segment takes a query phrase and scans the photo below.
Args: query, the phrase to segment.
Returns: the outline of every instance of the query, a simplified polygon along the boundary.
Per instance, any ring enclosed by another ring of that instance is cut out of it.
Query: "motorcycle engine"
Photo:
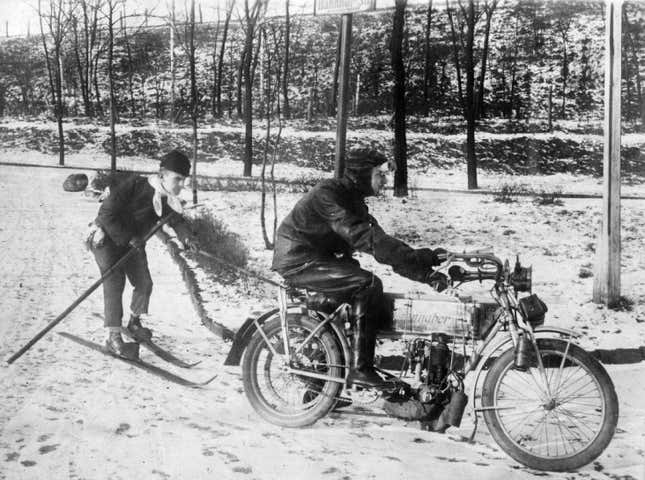
[[[431,335],[430,339],[419,338],[414,340],[409,347],[410,369],[420,383],[420,385],[415,395],[416,399],[423,403],[430,403],[438,399],[442,391],[447,384],[447,378],[449,371],[451,352],[447,344],[447,336],[437,333]]]

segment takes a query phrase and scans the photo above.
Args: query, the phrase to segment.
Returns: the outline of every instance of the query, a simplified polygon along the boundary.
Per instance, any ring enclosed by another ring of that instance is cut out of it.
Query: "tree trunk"
[[[134,96],[133,79],[133,63],[130,44],[125,23],[125,19],[122,14],[121,18],[121,22],[123,26],[123,30],[124,40],[126,46],[126,50],[128,61],[128,90],[130,102],[131,114],[134,118],[136,109],[136,104]]]
[[[253,78],[252,74],[253,54],[253,42],[256,24],[256,19],[254,13],[249,13],[248,6],[248,0],[246,0],[246,30],[244,50],[244,54],[242,60],[242,73],[244,84],[244,108],[243,115],[245,126],[244,165],[243,176],[251,176],[252,172],[253,152],[253,100],[252,96],[253,90]]]
[[[195,35],[195,0],[191,0],[190,18],[188,28],[189,46],[188,50],[189,54],[190,80],[191,90],[191,114],[193,139],[193,157],[192,180],[192,195],[193,205],[198,204],[197,191],[197,162],[198,140],[197,134],[198,112],[198,98],[195,66],[196,68],[195,45],[194,39]]]
[[[113,13],[114,7],[112,0],[108,0],[108,73],[109,95],[110,121],[110,145],[111,171],[115,172],[117,167],[116,156],[116,141],[115,126],[117,119],[115,90],[114,86],[113,57],[114,51]]]
[[[236,106],[238,115],[241,119],[243,116],[243,110],[242,105],[243,103],[242,88],[244,80],[244,72],[246,67],[247,59],[247,53],[246,42],[245,46],[242,52],[238,68],[237,81],[237,102]],[[250,62],[251,64],[250,53],[248,62],[249,64],[249,72],[250,70]]]
[[[63,125],[63,106],[62,97],[61,50],[62,37],[56,40],[55,48],[56,62],[55,89],[56,87],[56,99],[55,114],[57,122],[58,132],[59,156],[59,165],[64,166],[65,148]]]
[[[476,116],[477,119],[483,118],[485,115],[484,94],[485,90],[485,82],[487,62],[488,55],[491,23],[492,17],[497,5],[497,0],[492,0],[492,3],[486,7],[486,17],[484,43],[479,81],[479,87],[477,91]]]
[[[271,53],[268,52],[266,70],[267,68],[265,96],[267,100],[266,117],[266,127],[265,146],[263,155],[263,159],[260,177],[261,179],[261,229],[266,249],[273,249],[274,243],[268,236],[267,232],[265,215],[266,205],[266,192],[265,175],[268,158],[268,154],[271,142],[271,126],[273,98],[273,94],[271,84]],[[267,45],[266,31],[263,28],[264,45]]]
[[[342,39],[341,30],[339,27],[339,32],[337,42],[336,53],[333,76],[332,93],[331,98],[329,104],[328,114],[332,116],[336,115],[336,107],[338,95],[339,81],[339,73],[341,57],[341,41]]]
[[[222,38],[217,65],[217,74],[215,98],[216,100],[216,108],[217,116],[221,117],[223,113],[221,102],[222,80],[224,62],[225,48],[227,40],[231,16],[235,2],[236,1],[232,0],[227,3],[227,7],[225,20],[223,28]]]
[[[39,21],[41,33],[41,37],[43,45],[43,49],[45,56],[47,70],[50,89],[51,97],[51,102],[52,108],[55,108],[56,102],[54,81],[52,73],[51,58],[49,50],[47,44],[47,37],[46,37],[43,25],[43,14],[41,8],[41,1],[39,0],[38,3],[38,7]]]
[[[623,7],[623,22],[625,26],[625,32],[627,41],[630,47],[632,65],[635,73],[635,83],[638,101],[641,126],[641,130],[645,131],[645,96],[643,93],[641,77],[639,70],[640,68],[638,56],[638,46],[637,48],[638,38],[634,39],[634,33],[632,30],[632,26],[629,21],[626,7]]]
[[[171,6],[170,31],[169,47],[170,65],[171,84],[170,89],[170,123],[174,125],[175,117],[175,105],[176,101],[175,96],[176,85],[175,64],[175,57],[174,53],[175,47],[175,31],[176,27],[175,6],[174,0],[172,0]]]
[[[424,67],[423,90],[423,94],[426,111],[426,115],[429,115],[431,104],[431,93],[432,83],[431,78],[434,77],[434,67],[431,59],[430,38],[433,0],[428,0],[428,5],[426,15],[426,21],[424,35]]]
[[[453,55],[455,66],[457,78],[458,92],[458,96],[462,110],[465,112],[465,101],[463,93],[462,81],[461,72],[461,67],[459,59],[459,46],[455,29],[453,15],[452,11],[449,4],[449,0],[446,0],[446,7],[450,25],[451,31],[451,37],[453,49]]]
[[[84,108],[84,112],[86,116],[91,117],[91,104],[87,87],[87,83],[85,75],[85,67],[81,59],[80,45],[78,31],[78,24],[75,17],[73,21],[74,43],[74,56],[79,77],[79,81]]]
[[[466,85],[466,109],[467,131],[466,149],[467,153],[467,167],[468,189],[478,189],[477,176],[477,161],[475,149],[475,130],[476,126],[475,109],[475,94],[474,51],[475,17],[474,0],[468,0],[466,44],[465,51]]]
[[[563,54],[562,77],[562,93],[561,118],[564,119],[566,118],[566,94],[568,75],[568,62],[567,41],[567,37],[566,33],[563,33]]]
[[[552,86],[553,85],[549,84],[548,99],[548,131],[551,132],[553,131],[553,101]]]
[[[284,71],[282,77],[282,90],[284,110],[283,110],[285,119],[289,119],[291,114],[290,109],[288,90],[289,80],[290,56],[290,12],[289,8],[290,4],[290,0],[285,0],[285,46],[284,67]]]
[[[405,22],[405,12],[407,0],[396,0],[391,41],[391,57],[394,80],[392,91],[394,112],[394,157],[396,168],[394,179],[394,196],[408,196],[407,177],[407,153],[406,130],[406,107],[405,103],[406,75],[402,50]]]

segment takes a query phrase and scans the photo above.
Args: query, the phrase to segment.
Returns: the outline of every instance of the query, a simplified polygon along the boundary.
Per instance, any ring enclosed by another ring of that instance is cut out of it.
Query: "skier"
[[[148,177],[133,175],[113,188],[102,203],[86,239],[87,246],[93,253],[102,275],[132,248],[137,251],[103,283],[105,323],[108,333],[106,349],[114,355],[133,360],[138,360],[138,345],[124,341],[121,335],[123,311],[122,300],[126,277],[134,288],[130,305],[130,317],[126,328],[133,337],[140,341],[150,341],[152,331],[141,324],[141,316],[147,314],[153,285],[149,271],[143,238],[160,219],[170,215],[167,224],[172,227],[186,249],[197,250],[196,240],[182,215],[182,203],[178,197],[190,172],[190,162],[187,156],[178,150],[172,150],[161,158],[159,172]]]

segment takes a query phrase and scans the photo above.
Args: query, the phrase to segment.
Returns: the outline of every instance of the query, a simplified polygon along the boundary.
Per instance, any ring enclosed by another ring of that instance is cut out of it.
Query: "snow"
[[[337,411],[306,429],[281,429],[259,419],[244,396],[239,369],[221,366],[230,346],[212,335],[199,321],[179,272],[163,245],[154,239],[148,250],[155,287],[152,302],[152,324],[160,343],[189,361],[204,360],[190,371],[173,368],[142,349],[142,358],[186,378],[202,380],[218,372],[219,378],[204,389],[188,389],[157,378],[50,333],[12,366],[0,365],[0,479],[75,478],[255,478],[268,479],[331,478],[435,478],[523,479],[539,474],[518,465],[498,448],[481,421],[474,445],[461,440],[471,432],[474,418],[468,414],[460,427],[442,435],[421,431],[416,423],[387,418],[377,403]],[[644,272],[642,200],[623,200],[623,251],[622,292],[635,301],[632,312],[615,312],[591,303],[592,278],[579,278],[580,267],[591,267],[600,211],[600,199],[565,199],[562,206],[536,206],[528,196],[510,204],[495,203],[490,196],[417,190],[408,200],[388,197],[369,200],[371,211],[386,230],[416,246],[442,246],[453,249],[492,247],[501,258],[512,258],[518,252],[523,263],[534,266],[534,290],[550,305],[546,323],[582,332],[580,342],[586,349],[636,348],[645,345],[643,299]],[[97,267],[79,239],[99,205],[84,194],[63,192],[61,186],[69,170],[0,166],[0,248],[2,312],[0,316],[0,358],[7,358],[66,307],[97,278]],[[643,363],[606,366],[615,383],[621,406],[617,435],[599,460],[575,473],[549,473],[549,478],[645,478],[643,459],[645,415],[641,400],[645,392]],[[243,238],[251,253],[249,268],[270,277],[271,252],[265,249],[260,235],[259,192],[200,192],[200,200]],[[234,329],[251,313],[274,305],[273,289],[253,280],[240,280],[224,286],[195,266],[210,317]],[[67,331],[102,344],[105,335],[101,323],[102,295],[95,292],[54,330]],[[364,255],[360,261],[381,275],[387,290],[416,291],[426,288],[401,278]],[[4,151],[0,160],[55,165],[56,156]],[[73,154],[67,160],[76,167],[105,166],[105,159]],[[297,192],[279,195],[278,218],[282,218],[300,196]],[[155,164],[145,159],[119,159],[128,166],[152,170]],[[471,294],[486,296],[486,287],[472,284]],[[465,178],[459,171],[452,174],[461,182]],[[287,177],[295,170],[290,166],[282,173]],[[580,179],[589,188],[590,179]]]

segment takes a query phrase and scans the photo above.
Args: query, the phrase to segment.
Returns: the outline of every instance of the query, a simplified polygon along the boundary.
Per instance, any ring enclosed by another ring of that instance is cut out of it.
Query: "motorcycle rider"
[[[289,285],[322,293],[338,300],[353,302],[356,321],[354,336],[354,361],[348,377],[348,384],[357,383],[376,387],[384,382],[373,366],[377,329],[389,324],[392,312],[384,298],[382,282],[375,274],[361,268],[359,262],[351,257],[354,251],[369,253],[379,262],[392,266],[395,272],[413,280],[430,283],[429,275],[433,272],[432,267],[441,263],[437,255],[445,250],[424,248],[414,249],[403,242],[385,233],[369,212],[364,198],[380,194],[385,186],[388,160],[383,154],[375,150],[362,148],[350,151],[346,157],[345,170],[342,178],[323,180],[300,199],[278,228],[276,235],[272,269],[280,273]],[[441,276],[435,275],[431,284],[439,290],[445,288]]]

